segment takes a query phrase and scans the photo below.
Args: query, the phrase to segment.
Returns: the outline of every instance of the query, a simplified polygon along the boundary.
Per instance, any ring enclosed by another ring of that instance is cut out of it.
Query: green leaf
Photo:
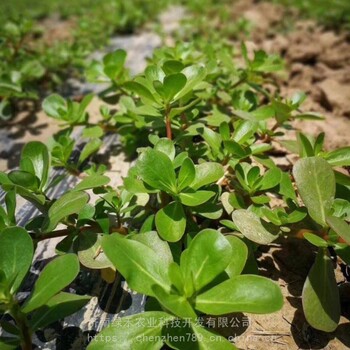
[[[187,206],[197,206],[202,204],[206,202],[210,199],[216,194],[212,191],[208,191],[200,190],[199,191],[193,192],[188,192],[190,191],[180,193],[179,197],[182,203],[183,204]]]
[[[79,213],[82,209],[87,203],[90,197],[86,193],[73,191],[74,192],[69,192],[65,194],[53,203],[49,209],[47,218],[44,219],[43,228],[44,232],[49,232],[56,228],[56,227],[61,220],[70,215],[75,213]]]
[[[169,60],[165,61],[162,67],[162,69],[167,75],[180,72],[184,67],[183,63],[179,61],[175,60]]]
[[[163,345],[161,334],[162,329],[165,324],[173,320],[174,316],[164,312],[154,311],[135,315],[124,317],[113,323],[100,332],[87,348],[87,350],[124,350],[128,349],[137,350],[159,350]]]
[[[104,131],[100,126],[96,125],[97,126],[89,127],[84,128],[82,135],[82,137],[87,138],[99,138],[103,136],[104,135]]]
[[[198,87],[198,86],[204,79],[207,73],[205,68],[199,66],[194,65],[186,67],[182,71],[182,73],[186,76],[187,82],[185,86],[175,97],[176,101],[177,100],[183,97]]]
[[[327,241],[326,241],[320,237],[314,234],[307,232],[303,234],[304,238],[312,244],[317,247],[322,247],[327,248],[328,246],[328,245]]]
[[[80,182],[76,185],[72,191],[82,191],[90,189],[107,185],[110,181],[110,178],[106,176],[100,175],[92,175],[85,178]]]
[[[186,224],[186,216],[181,203],[175,201],[170,203],[156,213],[155,222],[157,230],[160,236],[164,239],[170,242],[175,242],[179,241],[185,232]]]
[[[48,178],[49,171],[50,161],[49,153],[46,145],[38,141],[33,141],[26,144],[22,150],[21,156],[21,160],[20,169],[26,171],[31,172],[25,164],[29,161],[34,171],[33,175],[34,175],[40,180],[40,185],[39,189],[44,188],[47,182]]]
[[[97,152],[101,146],[103,142],[101,140],[97,138],[92,138],[91,141],[86,144],[80,154],[78,161],[78,165],[80,165],[88,158],[93,154]]]
[[[142,98],[147,102],[147,101],[153,103],[151,102],[156,102],[154,98],[152,93],[143,85],[135,81],[129,81],[124,84],[124,87],[128,90],[132,91],[133,92]]]
[[[106,256],[101,250],[102,238],[103,235],[95,233],[89,232],[84,232],[79,235],[78,257],[81,264],[91,269],[101,269],[111,267],[113,266]]]
[[[297,139],[299,147],[299,151],[300,157],[310,157],[314,156],[314,150],[312,145],[310,141],[307,136],[302,133],[298,133],[297,135]]]
[[[162,152],[165,154],[173,161],[175,157],[175,147],[173,141],[167,138],[162,138],[158,140],[158,141],[155,145],[154,149],[158,151]]]
[[[243,144],[247,141],[253,136],[257,129],[258,125],[258,123],[251,121],[240,121],[235,129],[234,133],[233,134],[233,140],[239,144]]]
[[[36,176],[30,172],[25,171],[21,170],[13,170],[8,174],[8,178],[15,184],[20,186],[26,189],[33,190],[37,190],[39,186],[39,184],[38,180]]]
[[[19,338],[7,337],[0,337],[0,346],[2,350],[18,350],[18,349],[20,345],[20,340]]]
[[[325,158],[328,162],[330,164],[333,166],[350,166],[350,147],[343,147],[330,152],[326,154]]]
[[[196,175],[194,180],[191,185],[192,189],[196,190],[204,186],[209,184],[214,183],[221,178],[224,174],[224,170],[221,164],[212,162],[206,162],[195,166],[196,170]]]
[[[79,262],[77,256],[74,254],[65,254],[67,255],[60,256],[51,261],[43,270],[40,274],[34,286],[34,288],[29,298],[23,306],[21,312],[28,313],[46,304],[50,299],[73,281],[77,276],[79,272]]]
[[[141,233],[130,236],[128,236],[132,239],[144,244],[153,250],[162,260],[167,266],[173,263],[173,257],[168,243],[160,238],[156,231],[151,231],[149,232]]]
[[[325,249],[321,248],[318,253],[314,264],[311,269],[304,285],[302,294],[303,308],[306,319],[313,328],[327,332],[331,332],[335,330],[338,324],[340,317],[340,304],[339,293],[333,269],[333,264]]]
[[[4,273],[6,281],[11,283],[11,293],[15,293],[19,288],[31,265],[34,252],[33,244],[32,240],[27,231],[19,227],[4,228],[0,233],[0,270]]]
[[[192,160],[190,158],[186,158],[183,162],[180,169],[178,177],[177,188],[178,192],[180,192],[185,188],[191,185],[195,178],[196,172],[196,170]]]
[[[207,314],[216,315],[226,314],[235,312],[264,313],[270,313],[275,312],[281,309],[283,304],[283,297],[279,286],[270,280],[261,276],[251,275],[240,275],[227,280],[207,291],[197,296],[196,301],[196,309]]]
[[[202,132],[202,136],[211,149],[213,154],[216,155],[220,153],[222,141],[221,135],[217,133],[211,129],[207,127],[204,127]]]
[[[117,79],[124,66],[126,59],[127,55],[125,51],[121,49],[116,50],[116,51],[106,54],[103,59],[104,68],[104,72],[109,78],[113,80]]]
[[[256,188],[260,191],[270,189],[276,186],[281,183],[281,181],[282,173],[280,169],[276,167],[275,167],[268,170],[261,179],[262,180],[258,182],[258,186]]]
[[[90,300],[90,296],[83,296],[62,292],[53,297],[37,310],[33,314],[30,320],[30,326],[34,331],[41,328],[45,327],[51,324],[56,321],[60,320],[76,312],[83,308],[86,303]]]
[[[198,340],[198,350],[212,350],[216,349],[225,350],[237,350],[237,348],[224,337],[220,335],[215,333],[208,329],[196,324],[192,323],[191,325],[192,329]],[[197,349],[196,347],[191,349]]]
[[[179,317],[186,318],[191,318],[196,319],[196,314],[192,307],[190,303],[185,296],[171,293],[169,293],[162,288],[158,285],[153,285],[153,291],[155,296],[161,305],[167,310],[168,310],[175,315]]]
[[[181,259],[181,263],[180,266],[185,279],[185,284],[192,282],[196,291],[198,291],[209,283],[222,272],[223,272],[230,262],[232,255],[232,250],[231,245],[227,239],[218,231],[211,229],[205,229],[198,233],[191,242],[186,253],[185,259]]]
[[[302,158],[296,163],[293,169],[293,174],[301,197],[312,219],[321,225],[326,226],[326,217],[330,214],[335,194],[335,176],[331,166],[324,159],[316,157]]]
[[[239,209],[232,212],[232,217],[233,221],[238,228],[241,233],[250,240],[256,243],[261,244],[268,244],[275,240],[278,236],[269,232],[264,226],[262,222],[258,216],[254,213],[250,211],[243,209]],[[264,225],[268,227],[270,226],[272,225]]]
[[[346,243],[350,245],[350,228],[349,224],[345,221],[339,218],[332,216],[328,216],[326,219],[327,223]]]
[[[174,96],[180,92],[184,87],[186,85],[187,79],[185,75],[181,73],[175,73],[173,74],[167,75],[164,79],[163,83],[164,89],[165,100],[169,102],[173,100]]]
[[[44,99],[44,100],[42,104],[42,107],[46,114],[51,117],[57,119],[61,119],[64,114],[65,114],[67,109],[66,102],[64,98],[57,94],[53,94]]]
[[[240,275],[243,270],[247,260],[248,256],[248,248],[246,244],[240,239],[237,237],[230,235],[225,237],[229,242],[231,244],[232,250],[232,254],[231,259],[229,264],[226,268],[225,271],[228,275],[229,277],[233,277],[237,275]]]
[[[139,173],[139,175],[144,182],[156,189],[172,193],[176,193],[176,178],[172,163],[169,157],[162,152],[152,149],[150,149],[141,154],[140,158],[137,162],[137,166]]]
[[[152,287],[155,285],[160,285],[166,290],[170,290],[170,283],[167,271],[167,265],[166,261],[163,261],[162,257],[157,255],[153,249],[142,243],[124,237],[118,234],[114,234],[109,236],[104,236],[102,240],[102,246],[104,251],[108,258],[113,264],[119,272],[123,275],[131,289],[137,292],[151,296],[154,296]]]

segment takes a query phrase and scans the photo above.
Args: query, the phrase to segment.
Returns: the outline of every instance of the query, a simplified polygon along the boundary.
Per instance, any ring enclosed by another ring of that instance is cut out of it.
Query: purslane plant
[[[34,204],[41,212],[25,226],[34,242],[53,237],[64,237],[56,248],[58,254],[76,253],[81,264],[88,268],[101,270],[102,277],[111,283],[116,270],[123,275],[131,288],[150,297],[150,313],[130,317],[121,322],[121,327],[110,327],[91,344],[91,348],[104,348],[103,335],[121,337],[127,346],[137,348],[132,339],[152,330],[142,328],[125,331],[123,324],[141,317],[156,322],[154,336],[175,332],[170,323],[179,319],[193,319],[180,332],[196,335],[192,339],[195,344],[199,338],[210,339],[211,332],[192,321],[203,313],[220,315],[229,312],[273,312],[281,307],[281,296],[276,285],[264,278],[252,275],[259,272],[254,253],[262,245],[278,242],[280,237],[303,237],[320,249],[304,287],[303,306],[306,318],[314,328],[331,332],[338,325],[340,311],[339,295],[329,254],[334,252],[349,265],[349,176],[339,168],[350,166],[350,148],[346,147],[328,152],[323,148],[324,134],[315,138],[299,133],[295,141],[280,138],[296,118],[320,119],[319,115],[299,112],[305,96],[300,93],[285,100],[265,89],[264,85],[271,79],[270,73],[282,67],[279,59],[259,52],[249,59],[243,45],[244,63],[240,66],[233,65],[230,51],[205,48],[202,53],[192,46],[178,46],[157,51],[144,73],[130,80],[124,70],[125,55],[120,51],[106,59],[94,70],[111,82],[111,88],[103,98],[117,108],[101,106],[101,121],[91,125],[86,109],[91,96],[79,103],[66,101],[57,95],[48,97],[43,106],[51,117],[61,120],[66,128],[52,140],[51,154],[43,143],[30,143],[23,149],[19,169],[0,175],[1,186],[6,192],[5,207],[0,212],[0,229],[16,225],[15,208],[15,194],[19,195]],[[90,158],[99,147],[83,148],[76,167],[70,158],[76,145],[71,135],[73,128],[84,126],[81,137],[101,144],[106,131],[113,130],[121,134],[126,147],[139,153],[138,159],[119,188],[109,187],[109,178],[104,175],[105,167],[94,165]],[[51,166],[58,166],[81,178],[81,182],[59,198],[50,198],[50,190],[66,175],[62,173],[53,179],[49,176]],[[288,151],[299,155],[301,159],[294,165],[279,165],[275,155],[286,155]],[[139,343],[140,348],[160,348],[164,342]],[[233,347],[223,337],[212,348]],[[236,305],[246,295],[248,304]],[[87,191],[92,191],[98,198],[93,201]],[[167,343],[169,347],[177,348],[175,343]],[[215,298],[223,294],[224,300]]]
[[[32,239],[22,227],[11,227],[0,231],[0,313],[8,314],[11,318],[0,322],[2,329],[9,335],[0,337],[1,348],[8,349],[16,349],[20,344],[23,349],[32,350],[32,335],[36,331],[79,310],[90,300],[90,296],[81,296],[61,291],[76,278],[79,272],[79,265],[77,257],[73,254],[68,254],[55,258],[43,269],[35,283],[31,293],[24,303],[17,299],[17,294],[32,264],[34,249]]]
[[[158,304],[153,311],[151,306],[147,312],[129,317],[131,324],[127,330],[121,325],[117,328],[112,324],[100,333],[87,349],[109,349],[112,345],[114,349],[135,348],[159,349],[163,346],[162,335],[170,347],[176,349],[192,346],[200,348],[207,347],[214,349],[234,349],[233,345],[220,335],[213,336],[214,332],[205,328],[196,321],[200,315],[206,314],[218,316],[235,312],[266,313],[278,311],[284,303],[281,292],[275,283],[263,277],[252,275],[240,275],[245,263],[247,249],[242,241],[234,236],[224,236],[219,232],[212,229],[204,229],[196,234],[181,255],[178,262],[174,261],[169,245],[158,237],[157,232],[149,232],[126,236],[115,235],[103,237],[102,246],[108,258],[126,279],[131,289],[155,298]],[[133,322],[137,317],[141,319],[154,318],[156,322],[156,327],[149,326],[146,322],[142,325]],[[182,335],[184,340],[179,342],[173,341],[171,335]],[[105,340],[114,336],[118,340],[109,342]],[[171,326],[176,318],[179,326]],[[147,337],[151,331],[153,337]]]

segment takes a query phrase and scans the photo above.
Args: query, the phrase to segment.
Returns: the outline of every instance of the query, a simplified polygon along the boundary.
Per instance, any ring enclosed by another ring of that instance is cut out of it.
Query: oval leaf
[[[138,174],[144,182],[156,189],[161,190],[167,192],[171,192],[176,193],[176,181],[175,172],[173,168],[172,162],[169,157],[162,152],[152,149],[143,152],[137,163]]]
[[[153,285],[160,285],[166,290],[170,290],[170,284],[167,272],[168,264],[163,261],[162,257],[157,255],[154,250],[142,243],[127,238],[118,234],[114,234],[109,236],[104,236],[102,240],[102,245],[104,252],[119,272],[123,275],[131,289],[143,294],[154,296],[152,288]]]
[[[14,293],[18,290],[31,265],[34,252],[33,244],[32,240],[27,231],[19,227],[12,227],[2,230],[0,233],[0,269],[4,274],[7,282],[11,283],[10,291]]]
[[[22,312],[28,313],[40,307],[46,303],[55,295],[68,285],[75,279],[79,272],[79,262],[77,256],[74,254],[68,254],[58,257],[53,260],[44,268],[34,286],[32,294],[22,308]]]
[[[181,260],[181,270],[182,270],[186,281],[192,281],[194,288],[198,291],[210,282],[222,272],[223,272],[230,262],[232,255],[232,250],[231,245],[227,239],[218,231],[211,229],[206,229],[199,232],[191,242],[187,250],[185,259]]]
[[[327,332],[331,332],[335,330],[338,324],[340,317],[340,304],[339,293],[333,269],[333,265],[331,260],[324,249],[320,249],[317,255],[316,260],[310,271],[303,288],[302,297],[303,307],[306,319],[313,328]]]
[[[48,212],[48,215],[43,224],[43,232],[49,232],[56,228],[56,227],[61,220],[70,215],[75,213],[79,213],[83,208],[89,200],[89,196],[83,192],[79,192],[73,191],[75,192],[69,192],[65,194],[52,204]]]
[[[280,289],[278,285],[266,278],[254,275],[242,275],[236,276],[197,296],[196,301],[196,309],[207,314],[216,315],[226,314],[235,312],[266,313],[270,313],[275,312],[281,309],[283,305],[283,297]]]
[[[275,240],[278,236],[269,232],[263,225],[259,217],[254,213],[244,209],[240,209],[232,212],[232,218],[235,224],[243,235],[252,241],[259,244],[268,244]]]
[[[179,241],[185,232],[186,226],[186,217],[181,203],[175,201],[165,206],[165,207],[158,211],[155,217],[155,224],[158,232],[161,237],[166,240],[170,242],[175,242]]]
[[[298,160],[293,169],[293,174],[301,197],[312,219],[321,225],[326,226],[326,218],[330,213],[334,199],[335,193],[335,176],[331,166],[330,166],[326,160],[316,157],[311,157]]]

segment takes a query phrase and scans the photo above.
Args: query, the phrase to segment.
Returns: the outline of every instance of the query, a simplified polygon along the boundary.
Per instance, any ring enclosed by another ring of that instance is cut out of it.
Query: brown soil
[[[252,32],[251,41],[248,46],[252,49],[263,49],[268,52],[281,55],[286,61],[286,75],[281,83],[281,95],[290,98],[296,91],[303,91],[309,95],[302,107],[303,111],[313,111],[321,113],[325,116],[325,121],[320,122],[310,121],[299,121],[294,124],[295,127],[314,135],[323,131],[326,132],[326,147],[330,149],[350,145],[350,51],[350,33],[337,33],[330,30],[326,30],[311,20],[297,20],[297,13],[267,2],[256,2],[249,0],[241,0],[233,7],[233,15],[236,19],[242,16],[251,21],[254,26]],[[294,22],[291,28],[290,22]]]
[[[232,15],[236,19],[243,16],[254,24],[248,47],[249,51],[263,49],[269,53],[277,53],[285,59],[287,64],[285,76],[281,78],[281,96],[290,97],[297,91],[304,91],[309,96],[302,107],[302,111],[313,111],[321,113],[325,116],[325,121],[298,121],[293,123],[294,127],[312,135],[325,131],[327,150],[350,145],[350,50],[349,33],[337,33],[324,29],[313,21],[297,20],[297,13],[267,2],[255,2],[251,0],[240,0],[233,6]],[[238,326],[224,329],[226,335],[237,336],[235,343],[238,348],[248,350],[275,350],[314,349],[341,350],[350,348],[350,321],[349,284],[345,283],[345,278],[338,267],[335,271],[338,282],[341,286],[343,301],[343,315],[336,331],[328,334],[311,328],[307,323],[303,314],[301,296],[304,281],[315,257],[315,251],[307,241],[289,239],[269,248],[261,247],[259,266],[262,274],[276,281],[281,287],[285,300],[283,310],[271,315],[249,315],[249,327],[242,327],[242,315],[238,315]],[[286,21],[291,24],[291,18],[286,16],[292,16],[294,25],[286,31]],[[293,156],[285,162],[293,161]]]

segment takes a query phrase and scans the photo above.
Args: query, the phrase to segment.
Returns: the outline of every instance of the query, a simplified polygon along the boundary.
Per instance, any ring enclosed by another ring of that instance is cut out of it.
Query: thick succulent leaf
[[[212,162],[206,162],[195,166],[196,170],[196,175],[194,180],[190,187],[195,190],[196,190],[204,186],[209,184],[214,183],[221,178],[224,174],[224,170],[221,164]]]
[[[187,187],[190,186],[195,178],[196,170],[192,160],[190,158],[186,158],[183,162],[179,171],[177,187],[179,192],[180,192]]]
[[[158,151],[162,152],[165,154],[173,161],[175,157],[175,147],[173,141],[167,138],[161,138],[155,145],[154,149]]]
[[[327,332],[331,332],[335,330],[338,324],[340,317],[340,301],[338,288],[333,269],[333,264],[325,249],[321,248],[318,253],[315,262],[310,271],[304,285],[302,296],[303,308],[306,319],[313,328]]]
[[[154,188],[163,191],[172,193],[176,193],[176,179],[175,172],[173,168],[172,162],[169,157],[162,152],[152,149],[143,152],[137,163],[138,174],[143,181]]]
[[[18,350],[18,349],[20,345],[20,340],[19,338],[9,337],[0,337],[0,348],[3,350]]]
[[[153,285],[160,285],[166,290],[170,290],[170,281],[167,273],[168,265],[162,258],[155,253],[155,251],[144,244],[117,234],[115,234],[108,236],[104,236],[102,240],[102,245],[104,252],[119,272],[123,275],[131,289],[135,290],[137,292],[151,296],[155,296],[152,289]]]
[[[328,216],[326,219],[327,223],[346,243],[350,245],[350,227],[348,223],[342,219],[339,218],[334,216]]]
[[[163,344],[161,335],[163,326],[174,319],[174,316],[164,312],[156,311],[152,312],[147,312],[130,316],[124,317],[104,329],[90,344],[86,350],[124,350],[128,349],[137,350],[158,350],[162,348]]]
[[[227,280],[205,292],[197,296],[196,301],[196,309],[207,314],[218,315],[226,314],[235,312],[264,313],[270,313],[275,312],[281,309],[283,304],[283,297],[279,286],[270,280],[261,276],[251,275],[240,275]]]
[[[256,214],[250,211],[243,209],[238,209],[240,210],[235,210],[232,214],[233,221],[243,235],[252,241],[259,244],[268,244],[275,240],[278,236],[270,232],[265,228],[260,219]],[[276,228],[270,224],[269,225],[265,225],[274,229]]]
[[[350,147],[343,147],[330,152],[325,156],[325,158],[328,162],[330,164],[333,166],[350,166]]]
[[[39,179],[40,183],[40,189],[44,188],[47,182],[48,178],[49,171],[50,161],[49,153],[46,145],[38,141],[33,141],[26,144],[22,150],[21,156],[21,160],[20,169],[26,171],[30,171],[31,167],[34,171],[33,175],[35,175]]]
[[[155,217],[155,224],[158,232],[161,237],[166,240],[170,242],[175,242],[179,241],[185,232],[186,226],[186,218],[184,210],[180,202],[175,201],[170,203],[160,210],[157,213]]]
[[[163,261],[167,266],[173,262],[173,258],[169,244],[165,241],[163,241],[155,231],[151,231],[149,232],[141,233],[130,236],[130,238],[134,240],[144,244],[153,250]]]
[[[66,217],[72,214],[79,213],[87,203],[90,197],[84,192],[80,192],[74,191],[65,194],[53,203],[48,211],[48,215],[45,219],[43,224],[43,228],[44,232],[49,232],[56,228],[60,221]]]
[[[226,236],[226,238],[229,242],[231,244],[232,250],[232,254],[230,262],[228,266],[226,267],[225,272],[231,277],[238,275],[242,272],[246,263],[248,256],[248,248],[246,244],[240,239],[237,237],[230,235],[231,236]]]
[[[28,313],[46,304],[50,299],[73,281],[77,276],[79,272],[79,262],[77,256],[74,254],[65,254],[67,255],[60,256],[51,261],[43,270],[40,274],[34,286],[34,288],[29,298],[23,306],[21,310],[25,313]]]
[[[44,99],[44,100],[42,104],[42,107],[46,114],[51,117],[56,119],[60,119],[66,112],[67,106],[66,107],[66,102],[64,98],[57,94],[53,94]]]
[[[196,324],[192,323],[191,327],[192,327],[193,332],[198,340],[198,350],[216,350],[214,349],[221,350],[233,350],[238,349],[225,338],[215,333],[208,329]]]
[[[218,231],[211,229],[206,229],[199,232],[191,242],[186,253],[186,259],[181,259],[181,267],[185,280],[185,284],[189,283],[193,283],[194,288],[198,291],[209,283],[222,272],[223,272],[230,262],[232,255],[232,247],[228,240]]]
[[[164,90],[165,100],[169,102],[173,99],[175,95],[179,93],[184,87],[186,85],[187,79],[185,75],[181,73],[176,73],[168,75],[164,79],[163,84]]]
[[[0,233],[0,270],[4,273],[6,281],[11,283],[10,291],[14,293],[18,290],[31,265],[34,252],[33,244],[32,240],[27,231],[19,227],[4,228]]]
[[[216,194],[212,191],[208,191],[200,190],[198,191],[194,191],[190,192],[188,191],[180,193],[179,197],[182,203],[183,204],[187,206],[197,206],[207,202],[209,200]]]
[[[102,269],[114,266],[105,255],[101,247],[102,235],[100,234],[90,232],[86,232],[79,235],[78,257],[81,264],[91,269]]]
[[[175,315],[182,318],[189,318],[196,319],[196,314],[192,307],[190,303],[185,296],[177,294],[169,293],[162,288],[158,285],[153,285],[153,291],[156,298],[163,307],[168,310]]]
[[[90,189],[107,185],[110,182],[110,178],[106,176],[100,175],[92,175],[85,178],[80,182],[76,185],[73,191],[82,191]]]
[[[335,176],[331,166],[330,166],[326,160],[318,157],[311,157],[298,160],[293,169],[293,174],[301,197],[312,219],[321,225],[326,226],[326,218],[330,213],[334,199],[335,193]]]
[[[30,320],[31,329],[36,330],[45,327],[51,324],[56,321],[60,320],[82,309],[85,304],[90,300],[90,296],[83,296],[62,292],[53,297],[41,307],[36,311],[33,314]]]

